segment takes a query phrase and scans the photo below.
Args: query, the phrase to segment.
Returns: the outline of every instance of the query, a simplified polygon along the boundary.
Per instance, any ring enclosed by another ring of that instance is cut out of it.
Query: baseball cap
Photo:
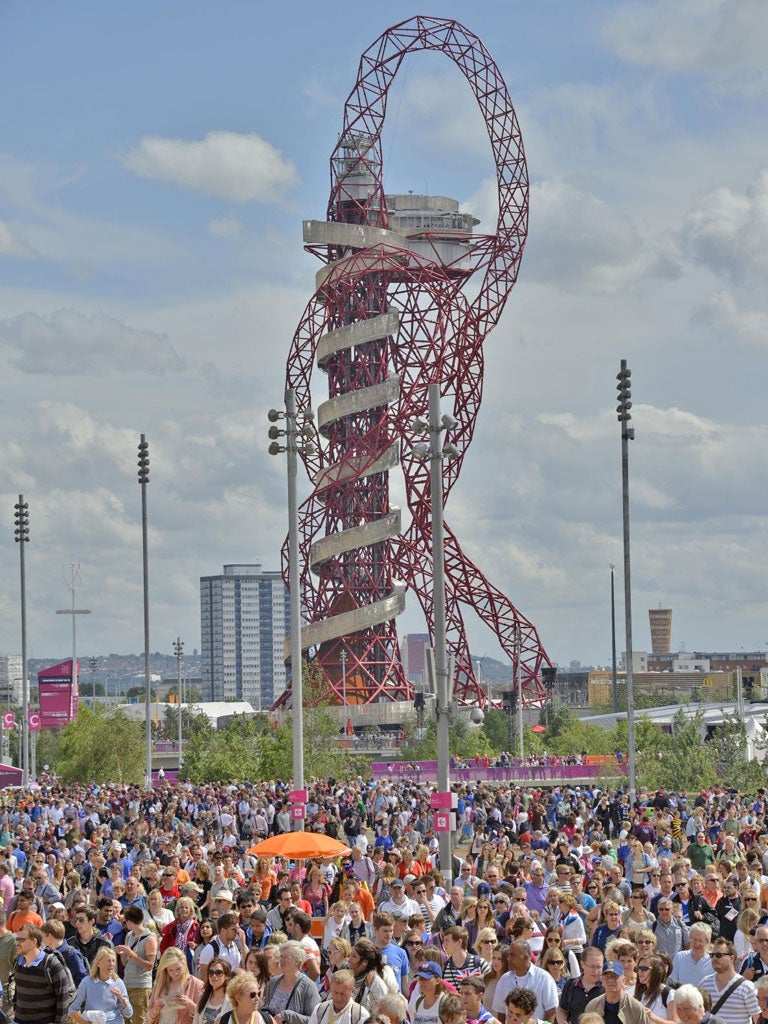
[[[394,878],[390,884],[390,888],[399,887],[404,887],[404,881],[399,878]]]
[[[442,974],[440,966],[436,963],[432,961],[426,961],[421,966],[417,973],[418,977],[426,979],[435,978],[442,978]]]
[[[603,967],[602,972],[602,976],[608,973],[612,973],[618,976],[624,976],[624,971],[623,967],[619,961],[607,961]]]

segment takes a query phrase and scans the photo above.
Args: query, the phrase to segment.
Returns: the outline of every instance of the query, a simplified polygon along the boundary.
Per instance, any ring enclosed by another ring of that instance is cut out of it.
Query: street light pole
[[[92,700],[95,708],[96,703],[96,674],[98,666],[98,659],[92,656],[89,660],[89,667],[92,677]],[[106,704],[106,687],[105,689],[105,706]]]
[[[628,460],[628,442],[635,439],[634,429],[628,425],[631,420],[631,371],[627,367],[627,361],[622,358],[620,371],[617,375],[618,385],[617,418],[621,425],[623,550],[624,566],[625,620],[628,744],[630,802],[633,806],[636,796],[636,772],[633,670],[632,624],[630,557],[629,467]]]
[[[151,682],[150,675],[149,620],[149,582],[148,557],[147,487],[150,467],[149,445],[143,432],[138,447],[138,480],[141,490],[142,532],[144,644],[145,706],[145,729],[146,749],[145,788],[152,789],[152,737],[150,713]]]
[[[612,698],[614,715],[618,712],[618,690],[617,673],[616,640],[615,601],[614,578],[615,565],[611,562],[610,566],[611,586],[611,618],[612,640]]]
[[[293,788],[301,791],[304,787],[304,764],[303,697],[299,552],[297,483],[297,455],[299,451],[311,453],[315,447],[306,439],[312,436],[313,428],[308,424],[314,417],[311,409],[297,412],[295,391],[289,387],[285,393],[285,413],[273,409],[269,411],[268,418],[271,424],[268,435],[272,442],[269,447],[269,454],[274,455],[286,452],[287,474],[289,565],[289,587],[291,634],[290,640],[293,760]],[[294,828],[298,831],[304,831],[304,818],[294,819]],[[281,419],[285,419],[285,429],[281,430],[275,424]],[[285,437],[285,446],[278,443],[278,437]]]
[[[72,694],[78,694],[78,669],[76,635],[76,626],[77,616],[92,614],[90,609],[80,609],[76,607],[76,587],[80,571],[80,563],[70,563],[70,582],[66,584],[71,594],[71,608],[57,610],[56,615],[71,615],[72,637]]]
[[[347,652],[345,648],[342,648],[340,659],[341,657],[343,680],[343,703],[345,710],[347,705]],[[345,729],[346,727],[346,721],[345,724]]]
[[[522,678],[521,670],[522,664],[522,637],[520,625],[516,623],[515,630],[515,643],[516,653],[515,676],[515,683],[517,695],[517,721],[519,756],[522,764],[524,757],[523,709]]]
[[[430,444],[414,448],[417,457],[429,459],[433,570],[434,663],[436,691],[438,783],[438,791],[444,793],[450,792],[449,726],[451,693],[448,664],[445,582],[444,522],[443,511],[443,457],[454,458],[459,454],[453,445],[443,445],[442,432],[457,426],[454,418],[440,413],[440,383],[430,383],[428,391],[429,399],[429,424],[417,419],[411,427],[420,433],[429,432]],[[440,868],[446,878],[450,878],[452,871],[452,831],[441,831],[439,837]]]
[[[18,501],[15,505],[15,541],[19,544],[20,566],[20,597],[22,664],[22,712],[23,716],[22,727],[22,785],[27,786],[29,782],[29,689],[27,665],[26,605],[25,545],[29,540],[29,510],[28,503],[24,502],[23,494],[19,494]]]
[[[181,778],[181,772],[183,765],[183,754],[182,749],[183,735],[182,712],[182,674],[181,669],[184,644],[178,636],[173,646],[175,656],[177,661],[178,711],[178,759],[179,781]]]

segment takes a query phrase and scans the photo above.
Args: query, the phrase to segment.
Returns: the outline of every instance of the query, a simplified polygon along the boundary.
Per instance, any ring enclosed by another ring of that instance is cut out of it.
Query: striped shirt
[[[724,1003],[717,1009],[716,1015],[727,1024],[751,1024],[751,1020],[760,1010],[755,987],[751,981],[743,980],[735,990],[731,991]],[[714,1007],[722,996],[737,980],[739,976],[735,976],[721,989],[716,986],[716,975],[713,973],[706,976],[701,982],[700,987],[709,993]]]

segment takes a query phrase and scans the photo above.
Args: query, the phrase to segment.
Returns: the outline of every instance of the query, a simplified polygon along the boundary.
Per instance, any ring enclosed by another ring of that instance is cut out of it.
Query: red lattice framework
[[[453,413],[459,424],[446,438],[460,451],[458,459],[443,464],[445,500],[457,480],[475,428],[483,387],[483,341],[499,318],[518,273],[528,226],[528,177],[520,129],[501,74],[480,40],[456,21],[416,17],[387,30],[361,57],[357,82],[346,103],[342,133],[331,159],[331,191],[326,221],[305,223],[305,247],[323,261],[314,293],[294,335],[287,368],[287,386],[295,389],[299,409],[311,406],[311,377],[316,365],[326,373],[328,397],[318,408],[315,452],[301,456],[315,490],[300,509],[302,647],[321,668],[337,700],[355,704],[414,697],[402,667],[395,620],[404,607],[406,588],[416,594],[433,636],[429,464],[414,457],[413,418],[427,419],[428,383],[440,381],[442,394],[454,396]],[[389,88],[405,56],[420,49],[445,53],[470,83],[488,130],[498,177],[499,221],[494,235],[473,235],[461,258],[446,264],[439,255],[438,234],[402,235],[390,230],[382,173],[381,137]],[[462,609],[472,608],[494,634],[515,668],[519,649],[524,703],[539,704],[547,697],[541,669],[550,665],[535,628],[468,558],[446,522],[446,592],[448,643],[455,665],[454,700],[484,706],[487,700],[472,667]],[[412,522],[402,531],[400,510],[389,506],[389,471],[401,464]],[[483,274],[479,290],[470,301],[463,291],[474,274]],[[287,549],[283,549],[283,576],[288,582]]]

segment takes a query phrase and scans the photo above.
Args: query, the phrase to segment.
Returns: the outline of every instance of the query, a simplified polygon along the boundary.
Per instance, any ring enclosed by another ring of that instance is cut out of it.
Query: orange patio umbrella
[[[246,853],[261,857],[278,857],[282,856],[298,860],[303,860],[318,857],[332,857],[351,854],[350,848],[337,840],[324,834],[298,831],[285,833],[271,837],[249,848]]]

